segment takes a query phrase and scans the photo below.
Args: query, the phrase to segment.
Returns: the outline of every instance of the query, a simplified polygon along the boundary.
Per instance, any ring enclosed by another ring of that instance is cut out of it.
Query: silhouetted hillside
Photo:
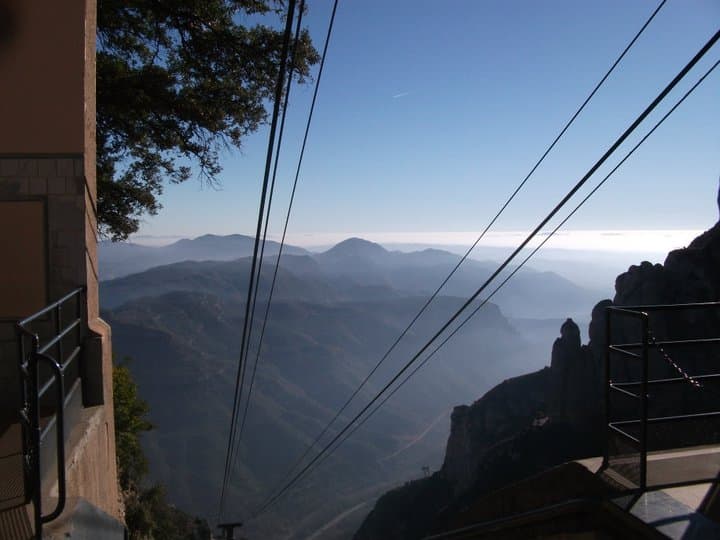
[[[143,271],[152,267],[184,261],[203,261],[208,260],[225,261],[253,255],[254,237],[237,234],[222,236],[207,234],[193,239],[182,239],[166,246],[154,247],[125,242],[101,242],[98,247],[101,280],[112,279]],[[279,246],[278,242],[266,241],[265,254],[269,256],[278,254]],[[288,245],[283,249],[285,253],[291,255],[300,255],[308,253],[301,248]]]
[[[130,367],[143,398],[150,402],[151,420],[157,427],[144,438],[152,477],[167,485],[169,501],[203,516],[213,515],[221,477],[244,306],[239,301],[205,292],[174,291],[160,296],[135,299],[103,314],[112,327],[116,355],[131,357]],[[230,497],[245,509],[255,506],[281,479],[289,467],[349,395],[422,304],[423,298],[406,297],[327,304],[280,300],[273,305],[244,439]],[[528,353],[523,341],[493,305],[475,323],[473,332],[463,336],[412,382],[412,392],[401,392],[326,465],[308,478],[301,497],[273,517],[273,528],[258,533],[276,536],[283,526],[291,527],[300,535],[332,519],[336,511],[372,499],[382,490],[416,473],[422,466],[439,462],[447,427],[447,406],[461,396],[468,397],[502,377],[522,370]],[[443,297],[386,369],[381,369],[362,396],[366,399],[419,342],[457,307],[462,299]],[[476,350],[483,361],[469,361],[464,352]],[[296,525],[302,517],[305,529]]]
[[[594,307],[588,331],[589,343],[582,345],[579,327],[569,318],[561,327],[560,336],[553,345],[550,368],[504,381],[472,404],[455,407],[443,466],[428,479],[419,479],[382,496],[355,535],[356,540],[411,540],[442,530],[470,503],[498,488],[569,460],[601,454],[605,432],[602,409],[605,308],[609,305],[631,305],[717,301],[720,297],[720,224],[716,224],[686,247],[669,253],[663,265],[645,262],[616,277],[614,300],[602,300]],[[656,335],[666,338],[682,336],[705,337],[716,335],[720,322],[717,313],[700,315],[692,311],[679,315],[660,314],[651,317],[650,324]],[[682,363],[692,373],[701,373],[713,360],[684,351]],[[637,323],[614,325],[613,339],[622,342],[637,341]],[[689,407],[697,405],[702,396],[695,394],[689,399],[665,404],[679,414],[678,406]],[[667,364],[652,367],[659,376],[677,376]],[[655,412],[658,416],[669,413],[661,405]]]
[[[437,249],[409,253],[395,252],[361,239],[351,239],[323,253],[283,256],[249,415],[230,496],[246,512],[259,503],[279,483],[291,465],[397,337],[460,257]],[[130,365],[143,398],[149,401],[156,429],[144,439],[152,477],[167,485],[169,501],[208,518],[214,512],[221,476],[236,372],[250,259],[227,261],[185,261],[151,268],[139,273],[101,283],[100,294],[105,316],[112,325],[115,354],[132,357]],[[577,307],[584,305],[591,294],[554,274],[525,270],[518,275],[516,287],[497,296],[505,305],[488,304],[455,339],[336,454],[304,483],[302,498],[291,497],[252,532],[261,537],[288,535],[295,539],[322,527],[349,508],[368,507],[379,493],[416,475],[423,466],[438,467],[449,422],[448,411],[459,400],[470,399],[502,379],[543,364],[543,358],[533,358],[532,347],[547,332],[548,322],[522,319],[521,327],[533,329],[528,342],[501,313],[522,303],[527,315],[552,316],[558,297]],[[439,297],[374,377],[348,415],[384,383],[465,300],[448,294],[476,288],[495,266],[469,260],[443,296]],[[275,257],[264,259],[253,337],[257,339],[269,289]],[[343,537],[335,525],[325,534]],[[254,361],[257,344],[252,342],[250,360]],[[363,518],[359,511],[351,519]]]

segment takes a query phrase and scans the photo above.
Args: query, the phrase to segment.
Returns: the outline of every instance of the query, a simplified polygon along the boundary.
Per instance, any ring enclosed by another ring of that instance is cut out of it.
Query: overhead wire
[[[284,249],[288,226],[308,138],[323,72],[328,49],[338,4],[338,0],[335,0],[322,53],[311,104],[295,175],[281,240],[275,265],[261,330],[246,399],[238,437],[238,441],[241,441],[247,416],[257,370],[258,363],[266,328],[269,313],[277,278],[280,260]],[[280,133],[274,167],[272,184],[274,186],[278,163],[280,147],[282,139],[282,129],[284,125],[292,74],[289,76]],[[293,65],[294,65],[301,25],[304,4],[304,0],[302,0],[295,35],[295,45],[293,51]],[[273,188],[271,192],[263,236],[263,250],[267,232]],[[252,331],[252,322],[257,294],[257,287],[254,296],[250,328]],[[260,265],[262,265],[262,250]],[[247,351],[244,358],[247,359]],[[247,341],[249,348],[249,337]]]
[[[254,381],[269,315],[280,263],[283,252],[294,201],[301,169],[311,125],[319,88],[331,35],[335,19],[335,14],[337,10],[338,0],[335,0],[323,49],[312,99],[301,147],[291,193],[279,248],[269,292],[258,343],[250,386],[248,392],[245,415],[247,414],[247,409],[253,389],[252,381]],[[243,416],[243,424],[245,421],[245,416]]]
[[[443,348],[447,342],[451,340],[459,330],[475,316],[479,310],[491,300],[497,292],[505,286],[514,276],[584,205],[606,182],[665,121],[705,80],[720,64],[719,59],[704,74],[683,96],[625,156],[580,202],[523,260],[449,335],[445,337],[427,357],[419,364],[381,401],[344,436],[332,450],[316,463],[316,468],[333,453],[363,425],[403,386]]]
[[[242,362],[247,366],[247,360],[250,348],[251,339],[261,275],[273,197],[287,112],[297,54],[301,32],[305,0],[301,0],[297,20],[290,67],[287,79],[287,84],[275,156],[271,183],[264,225],[257,273],[258,277],[256,283],[253,297],[247,341]],[[243,435],[257,369],[258,356],[256,355],[248,387],[247,394],[238,432],[235,452],[237,453]],[[267,307],[269,307],[272,298],[268,298]],[[258,355],[260,346],[258,344]]]
[[[278,76],[275,89],[275,98],[272,115],[260,203],[248,288],[241,346],[235,385],[232,412],[219,506],[219,515],[223,516],[224,512],[225,495],[232,465],[231,459],[232,449],[235,443],[238,407],[241,397],[244,374],[242,358],[242,351],[244,350],[248,332],[249,313],[252,296],[263,216],[269,181],[272,158],[280,104],[282,99],[284,80],[296,0],[289,0],[287,18],[285,26]]]
[[[490,229],[496,222],[515,198],[584,109],[643,33],[668,0],[662,0],[629,42],[618,57],[563,127],[523,179],[514,190],[495,215],[485,227],[474,242],[423,305],[420,309],[379,360],[320,432],[288,470],[287,477],[304,461],[307,456],[325,435],[373,376],[432,303]]]
[[[375,396],[360,412],[356,414],[334,438],[324,446],[322,450],[275,495],[265,503],[254,513],[253,517],[260,515],[285,493],[303,476],[305,472],[317,462],[352,426],[412,365],[449,327],[467,308],[495,279],[514,259],[541,230],[565,205],[589,179],[662,101],[715,44],[720,38],[720,31],[717,31],[697,53],[608,149],[602,156],[520,244],[476,291],[452,316]]]

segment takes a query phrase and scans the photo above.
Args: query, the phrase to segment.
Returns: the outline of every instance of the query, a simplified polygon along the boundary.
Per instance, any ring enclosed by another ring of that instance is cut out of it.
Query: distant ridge
[[[193,239],[184,239],[167,246],[155,248],[124,243],[101,245],[100,256],[103,307],[117,306],[125,298],[153,295],[172,290],[203,290],[221,295],[215,286],[205,288],[199,283],[212,281],[211,275],[223,283],[227,294],[237,294],[237,287],[246,281],[254,239],[240,234],[221,236],[209,234]],[[437,248],[408,252],[387,249],[376,243],[353,236],[320,253],[312,253],[294,246],[287,246],[282,262],[283,278],[280,285],[295,300],[303,296],[289,291],[294,276],[324,289],[326,300],[338,301],[342,298],[354,297],[360,290],[371,299],[380,295],[423,296],[431,294],[461,258],[457,255]],[[580,287],[552,272],[538,272],[526,266],[514,279],[512,285],[505,289],[494,299],[508,316],[545,318],[584,315],[596,296],[594,292]],[[442,295],[465,297],[495,269],[495,262],[467,260],[443,290]],[[276,242],[267,242],[260,297],[267,293],[279,247]],[[561,296],[564,300],[563,309],[557,308],[557,300]],[[145,272],[146,276],[131,276]]]
[[[141,245],[129,242],[101,242],[99,246],[100,274],[101,280],[113,279],[140,272],[153,267],[186,261],[227,261],[252,255],[255,238],[240,234],[222,235],[206,234],[192,239],[182,239],[168,245],[155,247]],[[265,256],[274,256],[279,252],[279,242],[267,241],[265,247]],[[296,246],[286,245],[283,252],[289,255],[306,255],[310,252]]]

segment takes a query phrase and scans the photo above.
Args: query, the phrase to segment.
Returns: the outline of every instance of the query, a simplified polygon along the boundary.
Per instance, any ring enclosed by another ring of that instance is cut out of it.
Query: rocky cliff
[[[438,530],[469,502],[497,488],[566,461],[601,453],[603,445],[603,377],[606,307],[610,305],[631,305],[700,302],[720,300],[720,223],[695,239],[688,247],[671,252],[662,265],[645,262],[631,268],[616,278],[614,299],[600,301],[592,311],[588,343],[582,345],[578,326],[569,318],[560,329],[560,336],[553,345],[550,366],[536,372],[504,381],[471,405],[461,405],[454,409],[443,467],[429,478],[412,482],[381,497],[356,534],[355,540],[419,538],[434,530]],[[654,335],[665,338],[681,336],[707,337],[720,326],[718,310],[711,313],[690,310],[679,315],[660,314],[651,318],[650,325]],[[632,321],[620,321],[613,326],[613,339],[637,339],[638,325]],[[685,368],[697,372],[705,369],[703,358],[691,352],[683,357]]]

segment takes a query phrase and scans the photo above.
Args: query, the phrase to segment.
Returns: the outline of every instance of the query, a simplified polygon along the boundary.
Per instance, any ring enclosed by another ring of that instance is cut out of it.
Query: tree
[[[161,208],[157,198],[166,182],[185,182],[196,172],[200,181],[215,185],[221,170],[218,152],[224,148],[241,148],[245,137],[259,128],[267,119],[266,102],[273,98],[282,49],[283,33],[263,23],[245,24],[248,18],[260,21],[282,17],[285,11],[285,0],[98,0],[97,51],[97,154],[98,216],[100,233],[115,240],[124,239],[138,229],[140,216],[155,213]],[[306,82],[311,66],[320,60],[305,29],[299,42],[294,69],[298,82]]]
[[[146,487],[144,483],[147,472],[147,460],[142,449],[139,438],[141,433],[151,430],[153,426],[146,418],[149,412],[149,405],[139,397],[136,384],[127,365],[114,365],[113,370],[113,397],[117,459],[119,482],[125,507],[125,519],[129,534],[130,540],[197,540],[210,538],[210,528],[205,520],[191,516],[172,506],[166,500],[163,486],[156,484]]]
[[[123,365],[115,365],[113,371],[113,399],[118,470],[120,486],[123,491],[136,490],[140,484],[147,471],[147,462],[141,447],[139,437],[142,432],[151,430],[153,426],[146,418],[149,411],[149,406],[145,401],[139,398],[136,385],[127,366]]]

